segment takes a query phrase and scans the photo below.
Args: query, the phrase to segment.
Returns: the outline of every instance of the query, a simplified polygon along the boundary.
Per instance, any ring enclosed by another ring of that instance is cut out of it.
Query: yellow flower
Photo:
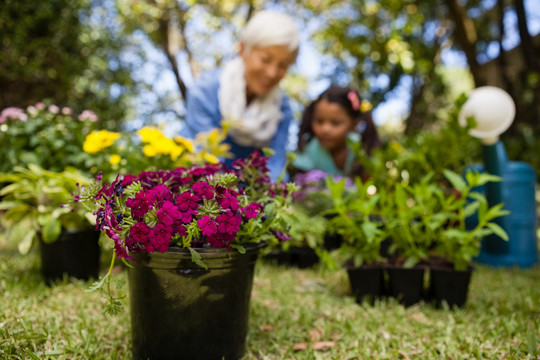
[[[366,112],[372,110],[373,107],[371,103],[367,100],[362,100],[360,108],[361,112]]]
[[[121,159],[121,156],[117,154],[112,154],[110,157],[109,161],[112,165],[116,165],[120,163]]]
[[[204,160],[207,162],[212,163],[210,164],[215,164],[219,162],[219,159],[215,156],[211,154],[205,153],[202,154]]]
[[[143,128],[137,131],[137,133],[141,138],[142,142],[151,143],[160,142],[163,138],[167,138],[160,132],[160,130],[155,128],[143,127]]]
[[[83,150],[88,153],[93,154],[97,153],[105,148],[112,146],[116,140],[120,137],[120,133],[110,132],[104,129],[99,131],[93,131],[87,136],[83,145]]]
[[[193,142],[188,139],[179,136],[175,138],[175,142],[184,147],[188,152],[193,153],[195,149]]]
[[[152,145],[145,145],[143,148],[143,152],[145,156],[149,157],[153,157],[157,155],[158,153],[157,149]]]

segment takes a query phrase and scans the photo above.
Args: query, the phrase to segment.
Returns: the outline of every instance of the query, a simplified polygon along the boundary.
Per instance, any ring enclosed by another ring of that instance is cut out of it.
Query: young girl
[[[366,174],[361,165],[357,163],[354,155],[347,145],[347,140],[360,141],[368,156],[373,149],[380,145],[379,137],[370,112],[362,113],[360,97],[356,91],[345,87],[331,86],[306,108],[303,115],[302,122],[298,136],[298,151],[297,156],[293,163],[293,167],[300,171],[308,171],[318,169],[335,176],[361,176],[365,178]],[[357,132],[359,128],[363,129],[362,133]]]

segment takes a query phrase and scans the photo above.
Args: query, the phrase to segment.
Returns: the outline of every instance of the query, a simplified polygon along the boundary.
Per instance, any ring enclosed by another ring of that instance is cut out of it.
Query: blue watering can
[[[504,146],[498,137],[512,124],[515,114],[515,105],[511,97],[500,88],[489,86],[474,89],[460,111],[459,120],[461,124],[465,125],[468,117],[474,117],[477,125],[469,132],[471,136],[478,138],[482,141],[483,151],[483,164],[472,164],[465,168],[481,172],[485,171],[502,178],[501,182],[489,182],[479,190],[485,193],[489,206],[504,203],[504,208],[511,213],[494,221],[505,230],[510,238],[507,242],[494,234],[487,236],[482,240],[482,246],[477,261],[494,266],[509,266],[530,267],[538,262],[537,220],[535,194],[536,175],[533,167],[527,163],[514,161],[509,161]]]

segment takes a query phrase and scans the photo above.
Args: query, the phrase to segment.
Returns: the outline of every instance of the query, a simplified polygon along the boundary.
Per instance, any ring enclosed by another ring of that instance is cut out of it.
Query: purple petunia
[[[238,215],[229,210],[228,211],[220,215],[215,219],[218,224],[217,229],[219,233],[224,234],[235,234],[239,231],[242,220],[241,215]]]
[[[202,235],[207,236],[211,236],[217,233],[217,225],[215,221],[209,216],[208,215],[204,215],[201,219],[197,220],[197,224],[200,229],[201,229],[202,233]]]
[[[170,227],[180,215],[179,211],[173,203],[169,201],[165,201],[160,209],[156,211],[156,215],[158,222]]]
[[[214,194],[215,188],[206,182],[198,182],[192,185],[194,186],[192,187],[194,194],[202,199],[211,200],[214,198]]]
[[[222,196],[218,197],[217,201],[220,206],[224,209],[229,209],[235,212],[239,209],[240,205],[240,204],[237,198],[229,193],[226,193]]]

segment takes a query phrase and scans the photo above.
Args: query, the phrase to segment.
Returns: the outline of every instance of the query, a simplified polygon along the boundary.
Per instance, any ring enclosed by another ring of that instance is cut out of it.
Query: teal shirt
[[[296,153],[296,158],[291,164],[296,168],[303,171],[320,170],[334,176],[346,176],[350,171],[354,161],[354,154],[348,149],[345,165],[343,170],[338,169],[335,164],[330,153],[324,148],[320,144],[316,138],[312,138],[302,153]],[[350,139],[354,141],[358,139]]]

